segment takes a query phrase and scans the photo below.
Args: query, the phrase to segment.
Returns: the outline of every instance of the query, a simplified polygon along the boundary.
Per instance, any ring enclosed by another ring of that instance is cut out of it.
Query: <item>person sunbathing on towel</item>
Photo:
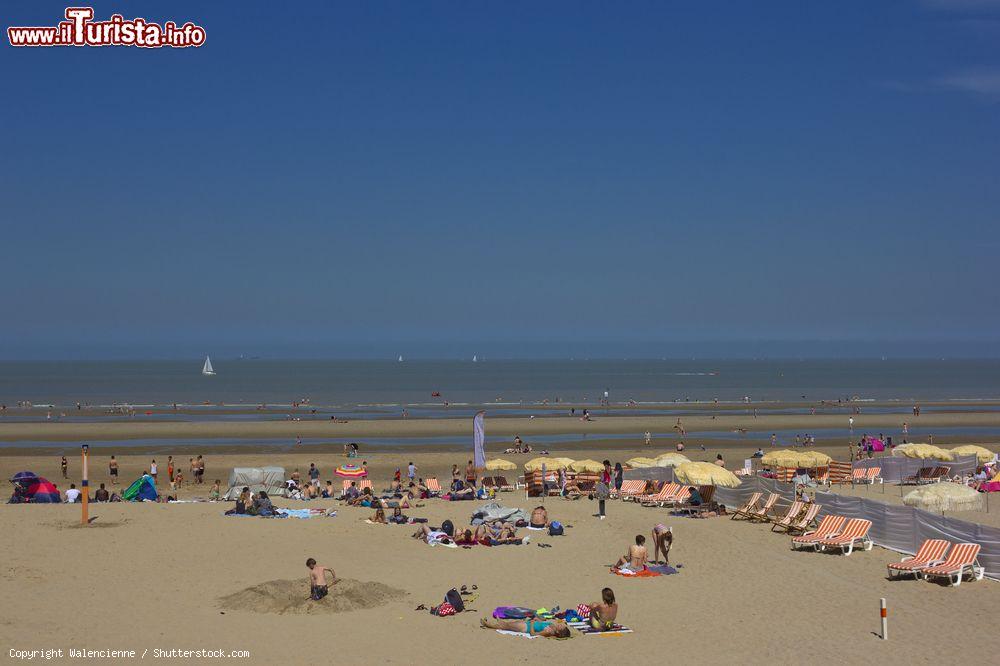
[[[630,546],[628,550],[616,563],[614,567],[617,571],[627,574],[634,574],[645,570],[648,559],[648,553],[645,545],[645,537],[642,535],[636,535],[635,540],[635,545]]]
[[[569,627],[564,620],[540,620],[536,619],[528,620],[481,618],[481,628],[511,631],[549,638],[566,638],[570,637]]]
[[[602,631],[607,631],[612,629],[617,616],[618,608],[614,593],[611,589],[606,587],[602,591],[602,601],[589,604],[590,608],[590,624],[595,630]]]
[[[532,511],[529,523],[531,528],[542,529],[547,528],[549,523],[546,509],[542,506],[538,506]]]
[[[452,543],[452,539],[445,531],[432,529],[429,525],[422,524],[417,532],[412,537],[418,538],[428,544],[437,543],[448,544]]]
[[[521,538],[516,536],[516,528],[513,524],[503,523],[499,519],[488,524],[484,524],[479,526],[476,531],[476,538],[481,544],[493,546],[509,544],[519,545],[528,542],[528,537]]]

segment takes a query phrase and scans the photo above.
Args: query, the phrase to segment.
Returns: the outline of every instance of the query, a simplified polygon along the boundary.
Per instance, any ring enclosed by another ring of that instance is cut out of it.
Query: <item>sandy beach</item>
[[[465,549],[432,548],[410,537],[414,527],[365,524],[372,510],[339,506],[339,502],[277,500],[277,506],[337,508],[337,517],[281,520],[222,516],[229,503],[131,504],[92,505],[93,525],[79,527],[79,506],[2,506],[2,521],[18,538],[3,541],[5,590],[0,639],[13,648],[249,650],[253,662],[365,659],[393,663],[466,661],[463,650],[484,650],[509,660],[553,659],[560,663],[620,658],[626,651],[645,663],[661,660],[656,654],[668,649],[671,658],[722,663],[751,645],[750,663],[797,660],[804,650],[839,653],[845,662],[927,663],[954,660],[956,641],[991,653],[1000,641],[969,618],[994,616],[1000,608],[992,580],[965,584],[956,589],[919,581],[886,581],[885,564],[901,557],[880,547],[846,557],[789,550],[789,538],[773,534],[768,527],[718,518],[701,520],[670,516],[667,511],[612,501],[605,522],[595,519],[596,502],[546,499],[551,516],[571,526],[561,538],[533,532],[530,545]],[[616,638],[575,636],[570,641],[525,640],[478,629],[479,618],[501,604],[567,608],[596,599],[605,585],[614,588],[621,607],[620,618],[634,633]],[[630,580],[608,574],[608,567],[639,534],[647,535],[657,521],[671,525],[677,537],[670,562],[684,565],[676,576]],[[279,465],[304,472],[312,461],[320,467],[324,482],[345,458],[335,451],[206,452],[207,480],[226,479],[232,466]],[[394,469],[415,461],[419,475],[448,479],[451,463],[464,464],[468,456],[456,451],[378,450],[367,461],[377,488],[386,484]],[[347,580],[335,612],[308,610],[291,593],[307,596],[305,558],[314,557]],[[29,468],[64,487],[79,476],[79,457],[70,457],[70,479],[62,481],[58,456],[36,450],[0,457],[3,473]],[[413,610],[420,604],[436,605],[451,586],[479,586],[474,611],[443,619]],[[446,518],[465,526],[478,502],[429,501],[405,512],[437,524]],[[754,447],[731,445],[686,451],[694,459],[712,460],[721,451],[733,469]],[[149,466],[148,451],[128,451],[118,456],[125,484]],[[651,452],[636,443],[628,448],[587,449],[586,456],[619,460]],[[890,600],[892,638],[886,643],[877,638],[879,597]],[[92,454],[92,485],[108,481],[107,455]],[[502,493],[503,504],[530,509],[541,501],[520,492]],[[998,526],[999,506],[992,512],[961,513],[963,519]],[[898,488],[847,490],[898,503]],[[208,486],[184,485],[181,500],[207,496]],[[582,457],[577,447],[550,453]],[[925,640],[931,634],[951,636],[950,642]],[[161,478],[166,468],[166,457],[158,455]],[[175,456],[186,472],[187,454]],[[836,457],[838,448],[818,446]]]

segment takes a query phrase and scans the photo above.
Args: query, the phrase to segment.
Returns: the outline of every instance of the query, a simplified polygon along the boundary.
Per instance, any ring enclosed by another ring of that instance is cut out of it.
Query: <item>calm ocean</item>
[[[214,358],[215,377],[201,375],[202,361],[0,362],[0,401],[10,406],[21,400],[68,407],[76,403],[153,405],[217,403],[282,405],[308,397],[314,406],[356,407],[360,406],[431,405],[446,400],[454,405],[551,401],[596,403],[608,389],[611,401],[668,402],[677,400],[734,402],[750,395],[754,402],[851,398],[886,400],[1000,399],[1000,360],[755,360],[524,360],[471,361],[273,360],[243,360]]]

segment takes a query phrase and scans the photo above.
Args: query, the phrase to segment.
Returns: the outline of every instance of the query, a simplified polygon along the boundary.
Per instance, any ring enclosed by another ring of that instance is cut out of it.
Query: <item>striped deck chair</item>
[[[868,535],[872,525],[871,520],[855,518],[849,520],[839,535],[821,540],[814,545],[817,551],[828,548],[838,548],[845,556],[849,556],[857,544],[865,550],[871,550],[873,544]]]
[[[809,503],[800,517],[794,520],[786,527],[786,532],[790,534],[797,533],[803,533],[810,528],[815,521],[819,513],[822,508],[822,504]]]
[[[829,514],[822,518],[816,530],[792,538],[792,548],[795,549],[801,546],[811,546],[824,539],[838,535],[841,531],[846,521],[846,517]]]
[[[686,502],[690,495],[690,487],[685,485],[680,487],[675,493],[666,497],[651,503],[644,504],[644,506],[660,506],[658,507],[672,506],[677,504]]]
[[[772,531],[779,529],[787,530],[792,523],[799,515],[802,511],[804,503],[801,501],[793,501],[784,516],[774,521],[772,527]]]
[[[645,480],[623,480],[622,487],[618,495],[620,499],[627,501],[635,497],[644,493],[647,483]]]
[[[645,505],[648,503],[653,502],[653,503],[668,499],[680,490],[679,484],[673,483],[665,483],[661,489],[657,492],[652,494],[637,496],[635,501],[639,502]]]
[[[827,485],[850,483],[852,472],[852,464],[850,463],[831,461],[827,481]]]
[[[509,492],[515,490],[515,486],[509,483],[504,476],[497,476],[493,478],[497,488],[501,491]]]
[[[372,488],[372,482],[368,479],[364,479],[345,479],[342,483],[343,487],[343,491],[347,491],[350,487],[352,483],[356,483],[357,487],[359,491],[363,491],[365,487]]]
[[[975,580],[982,580],[985,571],[983,567],[978,565],[977,558],[981,548],[980,544],[968,543],[960,543],[954,545],[944,562],[938,565],[930,566],[919,571],[918,575],[926,579],[932,577],[947,577],[951,585],[955,587],[960,585],[963,575],[967,572],[971,574]]]
[[[870,484],[874,484],[876,480],[880,483],[884,482],[880,476],[881,468],[878,466],[867,468],[864,479],[861,483]]]
[[[867,471],[865,468],[853,468],[851,475],[849,482],[853,485],[854,484],[861,484],[866,483],[866,479]]]
[[[895,575],[910,574],[918,575],[919,571],[930,566],[941,564],[944,560],[944,556],[951,544],[945,539],[926,539],[913,557],[904,558],[901,562],[895,562],[887,564],[888,576],[891,580]]]
[[[772,511],[775,504],[780,499],[780,495],[776,493],[770,493],[768,497],[759,511],[753,511],[747,514],[748,519],[752,521],[763,521],[765,522],[769,520],[768,514]]]
[[[762,492],[755,492],[751,494],[749,501],[741,507],[733,512],[731,519],[744,518],[749,518],[749,514],[759,510],[758,503],[763,494]]]
[[[433,495],[440,494],[442,489],[436,477],[428,477],[425,481],[429,494]]]

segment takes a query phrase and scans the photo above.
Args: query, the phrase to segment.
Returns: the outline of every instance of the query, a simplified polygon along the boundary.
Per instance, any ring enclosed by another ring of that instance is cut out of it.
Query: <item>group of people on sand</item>
[[[669,564],[669,553],[674,538],[671,528],[658,523],[653,529],[651,534],[654,546],[654,556],[652,560],[649,559],[646,543],[646,538],[641,534],[635,536],[635,543],[627,548],[625,552],[616,562],[612,569],[624,574],[638,574],[645,570],[650,562],[654,564]],[[661,552],[663,560],[659,560]]]
[[[480,624],[482,628],[517,632],[547,638],[569,638],[571,629],[565,619],[529,617],[524,619],[512,619],[482,618]],[[619,609],[614,592],[611,588],[605,587],[602,591],[601,600],[587,604],[589,611],[588,621],[592,629],[599,631],[608,631],[614,628]]]
[[[224,512],[228,515],[248,515],[270,517],[277,515],[276,510],[270,498],[265,490],[261,490],[257,493],[252,493],[249,487],[244,486],[236,500],[234,509]]]
[[[488,546],[515,545],[521,545],[529,543],[530,537],[518,537],[516,524],[498,520],[484,522],[479,525],[457,530],[451,520],[445,520],[440,527],[422,524],[412,537],[423,541],[429,545],[438,545],[436,544],[463,546],[483,545]]]

